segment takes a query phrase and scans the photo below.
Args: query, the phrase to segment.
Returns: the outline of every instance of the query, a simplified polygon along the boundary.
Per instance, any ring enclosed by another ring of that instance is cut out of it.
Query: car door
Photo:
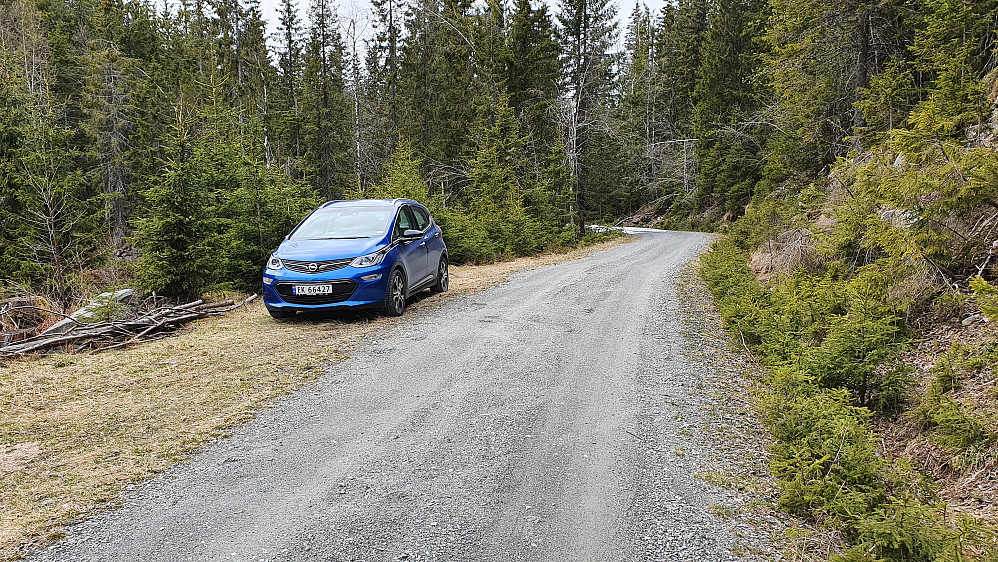
[[[393,239],[398,241],[402,261],[408,276],[407,283],[410,289],[416,284],[423,280],[427,275],[427,255],[426,246],[422,239],[411,240],[407,241],[402,239],[403,233],[407,230],[419,230],[410,208],[406,205],[400,208],[396,221],[396,225],[393,234]]]
[[[423,241],[427,250],[427,274],[436,275],[437,266],[444,250],[444,245],[441,234],[441,230],[433,223],[427,211],[421,207],[411,206],[412,211],[418,228],[423,232]]]

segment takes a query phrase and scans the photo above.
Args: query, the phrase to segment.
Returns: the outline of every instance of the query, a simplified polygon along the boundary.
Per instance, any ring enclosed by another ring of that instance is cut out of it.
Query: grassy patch
[[[0,560],[18,559],[31,544],[43,544],[61,537],[61,527],[116,500],[129,485],[161,471],[190,455],[195,449],[244,422],[281,395],[317,378],[330,363],[346,358],[353,346],[374,330],[382,334],[399,320],[375,317],[346,320],[302,320],[279,322],[270,319],[261,303],[254,304],[223,317],[202,321],[176,336],[131,348],[94,355],[59,354],[0,364]],[[478,292],[503,281],[511,272],[579,258],[624,241],[620,239],[563,254],[538,256],[482,266],[452,267],[450,293],[412,303],[410,315],[463,294]]]
[[[729,506],[718,504],[713,504],[709,506],[710,512],[717,517],[724,520],[731,519],[734,515],[734,510]]]
[[[247,419],[271,399],[315,378],[324,364],[345,357],[351,337],[360,337],[384,320],[351,324],[336,321],[280,323],[271,320],[261,304],[200,323],[194,330],[134,348],[94,355],[56,355],[6,364],[0,371],[0,471],[4,477],[0,495],[4,508],[0,528],[0,544],[6,557],[14,556],[25,541],[48,541],[62,524],[117,498],[125,485],[161,471],[187,456],[190,451]]]

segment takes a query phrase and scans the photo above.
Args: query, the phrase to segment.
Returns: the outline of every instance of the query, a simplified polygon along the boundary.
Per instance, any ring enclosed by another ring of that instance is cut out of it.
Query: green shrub
[[[998,554],[995,533],[969,517],[960,517],[949,524],[945,504],[927,504],[911,496],[895,497],[874,510],[857,524],[858,534],[853,547],[841,555],[831,556],[830,562],[892,561],[971,562],[998,561]],[[978,553],[971,558],[971,552]]]
[[[986,552],[979,560],[994,560],[995,535],[968,519],[951,524],[942,506],[927,501],[933,494],[920,475],[880,457],[870,423],[872,415],[899,413],[912,383],[911,370],[898,359],[910,338],[901,315],[909,301],[893,295],[899,277],[906,273],[905,264],[887,257],[852,272],[832,261],[821,274],[796,273],[765,286],[759,282],[747,265],[749,247],[727,238],[716,243],[702,258],[701,273],[735,339],[751,348],[770,371],[760,404],[763,420],[773,436],[771,468],[780,485],[779,506],[786,511],[842,531],[853,546],[843,554],[831,557],[838,562],[869,561],[965,561],[967,551]],[[990,367],[998,353],[997,345],[974,354],[952,349],[948,366],[939,366],[934,401],[917,409],[926,424],[937,428],[936,440],[962,454],[954,461],[969,462],[974,454],[993,449],[992,421],[972,414],[944,394],[957,387],[963,372]]]
[[[771,468],[781,483],[779,506],[787,511],[812,520],[849,522],[854,514],[867,512],[884,499],[883,482],[884,463],[875,454],[868,424],[869,410],[851,405],[851,395],[844,389],[820,389],[809,375],[789,368],[775,370],[772,379],[773,390],[764,401],[764,418],[775,440],[772,452]]]
[[[993,286],[981,277],[978,276],[971,279],[970,284],[974,292],[976,301],[982,312],[989,320],[998,321],[998,289]]]

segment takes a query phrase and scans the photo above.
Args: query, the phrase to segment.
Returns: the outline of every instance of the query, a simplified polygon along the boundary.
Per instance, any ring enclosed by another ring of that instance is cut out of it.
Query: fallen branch
[[[70,331],[58,334],[41,334],[14,344],[0,346],[0,358],[21,356],[71,346],[77,351],[89,349],[93,352],[104,351],[162,338],[189,322],[202,318],[222,315],[255,300],[259,295],[255,294],[238,303],[231,299],[209,303],[199,300],[184,304],[172,306],[167,305],[152,309],[134,318],[83,323],[75,319],[76,323]]]

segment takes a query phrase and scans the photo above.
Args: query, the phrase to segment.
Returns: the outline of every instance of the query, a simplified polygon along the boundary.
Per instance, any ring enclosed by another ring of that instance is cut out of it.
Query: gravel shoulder
[[[326,366],[324,374],[237,431],[123,498],[123,506],[68,529],[66,538],[34,559],[43,560],[706,560],[779,559],[775,546],[784,526],[770,510],[774,492],[765,471],[765,439],[748,406],[751,367],[729,348],[707,295],[688,265],[711,241],[704,234],[660,232],[581,259],[512,274],[507,283],[412,314],[357,343],[349,359]]]

